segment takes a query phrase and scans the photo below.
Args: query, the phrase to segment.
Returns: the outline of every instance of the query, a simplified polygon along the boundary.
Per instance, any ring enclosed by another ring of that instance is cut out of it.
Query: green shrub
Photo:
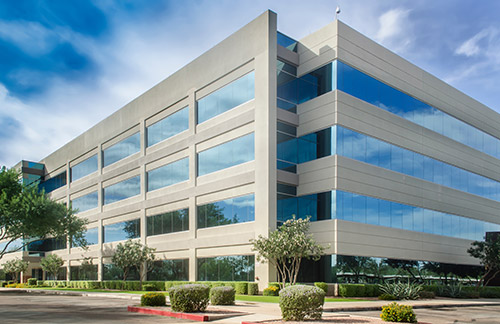
[[[1,286],[2,287],[6,287],[8,284],[8,282],[4,281],[2,281]]]
[[[462,295],[462,291],[463,287],[460,283],[456,284],[454,283],[449,285],[443,286],[439,286],[438,291],[438,295],[441,296],[445,297],[458,298]]]
[[[365,285],[361,284],[340,284],[339,287],[339,295],[345,298],[346,297],[364,297],[365,295]]]
[[[263,290],[263,295],[266,296],[278,296],[280,289],[274,286],[269,286]]]
[[[176,286],[169,289],[170,302],[173,310],[177,312],[203,312],[206,308],[208,304],[209,300],[209,293],[210,289],[209,286],[200,284],[186,284],[188,285]]]
[[[427,291],[434,292],[437,296],[438,289],[439,291],[439,286],[437,285],[422,285],[422,290]]]
[[[301,321],[305,319],[321,319],[322,315],[325,293],[322,289],[313,286],[299,285],[291,286],[282,289],[279,293],[279,303],[281,310],[283,320],[288,321]]]
[[[419,298],[424,299],[434,299],[435,297],[435,293],[431,291],[426,291],[424,290],[419,292]]]
[[[240,295],[244,295],[248,294],[248,283],[246,282],[236,282],[235,285],[235,290],[236,294]]]
[[[149,293],[146,293],[141,296],[141,306],[165,306],[166,304],[166,298],[164,294],[162,293],[158,293],[153,292]]]
[[[171,288],[176,286],[188,284],[192,284],[191,282],[183,281],[166,281],[165,284],[164,290],[167,291]]]
[[[272,282],[267,285],[270,287],[274,287],[278,288],[278,292],[281,288],[280,283],[274,282]]]
[[[235,299],[235,289],[232,287],[220,286],[218,287],[214,287],[210,289],[210,303],[213,305],[234,305]]]
[[[144,281],[143,284],[153,285],[155,289],[155,291],[163,291],[165,288],[165,282],[163,281]]]
[[[395,302],[390,304],[382,307],[382,311],[381,316],[382,320],[390,322],[396,322],[415,323],[417,322],[415,313],[414,312],[412,306],[401,305]]]
[[[384,293],[379,296],[378,297],[379,300],[397,300],[397,297],[393,295]]]
[[[259,292],[258,283],[248,283],[248,295],[258,295]]]
[[[315,282],[314,285],[319,288],[322,289],[325,293],[326,295],[328,291],[328,285],[324,282]]]
[[[378,285],[374,284],[366,284],[365,287],[365,296],[362,297],[378,297],[380,294],[380,290]]]
[[[35,278],[31,278],[27,280],[27,284],[31,286],[35,286],[37,281],[37,279]]]
[[[156,286],[151,284],[143,284],[142,286],[142,290],[145,291],[157,291]]]
[[[412,300],[418,299],[420,291],[422,291],[422,285],[408,282],[409,283],[386,283],[382,285],[379,285],[380,291],[383,293],[395,296],[397,299]]]
[[[500,298],[500,287],[482,287],[479,291],[480,297],[485,298]]]

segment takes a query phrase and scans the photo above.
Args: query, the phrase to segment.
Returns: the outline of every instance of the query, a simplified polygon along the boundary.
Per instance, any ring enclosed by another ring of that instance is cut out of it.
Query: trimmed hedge
[[[258,295],[259,292],[258,283],[253,283],[249,282],[248,285],[248,295]]]
[[[325,295],[328,291],[328,285],[324,282],[315,282],[314,285],[319,288],[323,290],[325,293]]]
[[[169,294],[171,306],[173,311],[180,312],[203,312],[206,308],[208,304],[209,300],[209,294],[210,288],[208,285],[198,284],[186,284],[188,285],[176,286],[169,289]]]
[[[244,295],[248,294],[248,283],[246,282],[235,282],[235,293],[239,295]]]
[[[380,316],[383,321],[396,322],[413,323],[417,322],[416,316],[413,310],[412,306],[402,305],[395,302],[390,304],[382,307],[382,312]]]
[[[166,304],[166,298],[164,294],[162,293],[157,293],[151,292],[153,293],[147,293],[142,295],[141,298],[141,306],[165,306]]]
[[[142,286],[142,290],[145,291],[157,291],[156,287],[154,286],[156,285],[148,284],[143,284]]]
[[[235,290],[233,287],[219,286],[218,287],[214,287],[210,289],[210,303],[213,305],[234,305],[235,301]]]
[[[377,297],[380,293],[378,285],[370,284],[339,284],[338,289],[339,295],[345,298],[348,297]]]
[[[301,321],[305,319],[321,319],[322,315],[325,293],[322,289],[314,286],[298,285],[290,286],[283,289],[279,292],[279,303],[281,310],[283,321]]]
[[[30,278],[27,280],[27,284],[31,286],[35,286],[37,282],[37,279],[35,278]]]

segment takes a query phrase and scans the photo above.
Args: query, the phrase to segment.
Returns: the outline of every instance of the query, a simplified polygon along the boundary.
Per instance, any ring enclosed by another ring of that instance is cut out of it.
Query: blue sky
[[[440,0],[407,1],[403,0],[324,0],[182,0],[115,1],[19,0],[0,2],[0,159],[0,165],[12,166],[22,159],[38,161],[86,130],[171,74],[268,9],[278,12],[278,29],[294,38],[299,39],[332,21],[335,15],[335,7],[339,4],[342,10],[339,19],[398,54],[495,110],[500,111],[500,1]]]

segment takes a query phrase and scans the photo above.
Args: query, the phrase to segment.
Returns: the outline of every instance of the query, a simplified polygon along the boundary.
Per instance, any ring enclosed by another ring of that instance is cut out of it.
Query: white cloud
[[[42,55],[50,52],[59,41],[56,33],[52,30],[46,28],[37,22],[25,21],[22,20],[18,21],[10,21],[0,20],[0,38],[13,43],[19,48],[30,55]]]
[[[379,24],[380,26],[375,36],[375,40],[397,52],[404,52],[405,50],[411,42],[411,26],[409,16],[410,10],[406,9],[396,8],[397,9],[392,9],[386,12],[379,17]]]
[[[464,42],[456,49],[455,54],[460,55],[464,55],[468,57],[475,56],[482,52],[480,42],[484,40],[485,44],[482,45],[486,48],[482,49],[487,51],[490,44],[492,40],[497,36],[498,32],[496,29],[491,28],[487,28],[482,30],[472,37]]]

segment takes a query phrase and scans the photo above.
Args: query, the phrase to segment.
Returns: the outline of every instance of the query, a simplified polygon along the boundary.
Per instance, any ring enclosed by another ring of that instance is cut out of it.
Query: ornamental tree
[[[3,243],[0,247],[0,259],[8,252],[16,251],[20,250],[29,243],[28,238],[44,239],[51,237],[68,237],[74,246],[79,246],[86,247],[86,241],[84,237],[85,227],[87,221],[77,217],[74,213],[75,211],[61,203],[56,202],[43,192],[38,190],[37,186],[27,186],[19,182],[19,173],[13,169],[7,170],[4,166],[0,171],[0,239]]]
[[[475,241],[471,243],[471,247],[466,251],[473,257],[479,259],[480,264],[484,266],[485,271],[477,285],[478,289],[484,281],[486,277],[490,278],[484,283],[485,287],[489,282],[493,278],[500,273],[500,236],[494,235],[489,235],[485,237],[485,241]]]
[[[123,280],[125,281],[131,269],[135,268],[139,272],[141,284],[142,284],[143,276],[152,269],[153,263],[155,259],[154,252],[156,249],[148,247],[137,241],[128,240],[124,243],[119,243],[116,247],[115,253],[112,258],[113,264],[123,270]]]
[[[286,221],[274,231],[271,232],[268,237],[264,237],[260,234],[257,239],[252,239],[249,241],[253,244],[252,250],[257,252],[257,260],[264,262],[268,262],[276,268],[278,275],[278,280],[284,288],[287,281],[293,286],[296,282],[300,267],[303,258],[312,259],[315,261],[319,260],[325,249],[315,241],[311,234],[307,234],[310,224],[310,217],[303,219],[297,219],[294,217]]]
[[[15,281],[18,282],[18,274],[27,270],[28,266],[28,262],[20,259],[15,258],[4,263],[3,268],[4,272],[13,276]]]
[[[51,254],[41,259],[41,260],[40,264],[43,271],[45,271],[50,274],[53,275],[54,279],[57,280],[57,276],[61,267],[62,267],[64,263],[63,259],[59,256],[55,254]]]

